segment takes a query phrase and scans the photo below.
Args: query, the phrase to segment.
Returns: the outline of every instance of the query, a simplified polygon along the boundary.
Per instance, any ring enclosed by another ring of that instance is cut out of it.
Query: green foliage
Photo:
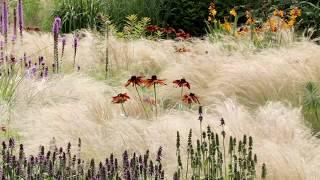
[[[160,12],[160,8],[159,8],[163,0],[106,0],[107,4],[107,8],[106,13],[110,18],[112,22],[117,28],[122,29],[124,26],[124,21],[126,17],[130,15],[135,14],[139,17],[148,17],[152,20],[151,24],[161,24]]]
[[[208,7],[211,1],[212,0],[174,0],[176,1],[168,0],[164,0],[161,6],[161,16],[163,20],[164,24],[162,25],[172,27],[176,29],[182,29],[187,32],[197,36],[205,34],[206,21],[208,16]]]
[[[316,0],[312,1],[303,1],[299,2],[298,6],[302,9],[302,13],[300,27],[301,29],[312,28],[314,29],[314,32],[313,37],[319,37],[320,35],[320,24],[319,26],[320,20],[320,1]]]
[[[320,128],[319,114],[320,106],[320,94],[318,86],[313,82],[308,82],[305,88],[305,89],[303,105],[303,109],[304,115],[307,121],[309,121],[313,129],[317,132],[319,132]]]
[[[146,35],[146,28],[150,23],[150,18],[146,17],[139,19],[138,16],[133,14],[126,17],[125,23],[122,31],[116,33],[119,38],[130,39],[136,39],[147,36]],[[116,30],[115,26],[113,26],[112,28],[114,32]]]
[[[104,27],[105,21],[104,23],[106,7],[106,2],[103,0],[56,0],[54,9],[52,14],[52,18],[57,16],[61,18],[63,22],[62,28],[62,32],[66,33],[71,32],[77,29],[88,28],[95,29],[99,30]]]
[[[1,73],[0,78],[0,102],[2,101],[10,103],[13,97],[18,86],[22,80],[23,79],[19,72],[15,71],[13,71],[8,74],[4,72]]]

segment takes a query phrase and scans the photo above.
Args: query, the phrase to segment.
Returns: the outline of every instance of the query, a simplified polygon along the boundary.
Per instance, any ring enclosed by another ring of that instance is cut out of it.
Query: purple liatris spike
[[[75,67],[76,61],[76,57],[78,45],[78,37],[77,39],[76,35],[74,35],[73,43],[74,51],[74,58],[73,67]]]
[[[49,71],[47,66],[46,65],[44,72],[44,77],[48,77],[48,72],[49,74],[48,70]]]
[[[4,59],[4,43],[1,39],[0,44],[0,58],[1,64]]]
[[[59,34],[61,27],[61,19],[58,17],[56,17],[53,23],[52,31],[54,40],[54,60],[56,71],[56,73],[59,73],[59,61],[58,52],[59,54],[58,49],[58,40]]]
[[[7,3],[8,2],[4,1],[2,7],[2,34],[3,34],[5,38],[5,42],[7,42],[8,25],[8,8]]]
[[[16,38],[17,34],[17,13],[16,8],[14,8],[13,13],[14,17],[13,24],[13,34]]]
[[[23,5],[22,0],[18,0],[18,6],[17,4],[18,14],[18,21],[20,34],[21,38],[23,34],[24,21],[23,12]]]
[[[66,43],[66,38],[64,35],[61,40],[62,41],[62,45],[61,58],[64,56],[64,52]]]
[[[61,21],[60,17],[56,17],[53,24],[52,31],[53,34],[59,34],[61,27]]]

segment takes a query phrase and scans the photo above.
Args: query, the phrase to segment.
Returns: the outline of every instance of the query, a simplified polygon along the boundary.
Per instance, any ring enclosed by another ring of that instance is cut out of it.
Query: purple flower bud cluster
[[[74,58],[73,67],[75,68],[76,63],[76,59],[78,44],[78,38],[75,34],[73,40],[74,54]],[[78,70],[79,72],[79,69]]]
[[[3,34],[5,38],[5,42],[7,42],[7,36],[8,32],[9,20],[8,9],[7,2],[5,1],[3,1],[2,8],[2,34]]]
[[[62,23],[61,25],[61,19],[58,17],[56,17],[53,24],[52,31],[53,34],[58,35],[60,31]]]
[[[124,179],[128,180],[149,179],[164,179],[164,172],[161,163],[157,161],[155,165],[149,158],[149,150],[143,155],[138,155],[134,152],[131,158],[126,150],[123,154],[123,168],[119,167],[118,159],[111,154],[102,162],[97,163],[93,158],[87,163],[77,155],[72,155],[71,143],[68,143],[66,150],[62,148],[50,148],[50,150],[46,151],[44,146],[41,146],[37,155],[31,155],[27,157],[24,151],[24,147],[21,143],[16,155],[14,152],[16,147],[14,139],[11,138],[8,143],[3,141],[2,146],[2,158],[3,166],[0,166],[0,171],[3,178],[11,177],[13,172],[15,177],[19,177],[19,179],[68,179],[72,176],[72,179],[83,179],[98,180],[113,179],[117,180]]]
[[[24,24],[23,8],[23,4],[22,0],[18,0],[18,6],[17,4],[18,14],[18,21],[20,34],[21,38],[23,34]]]
[[[24,64],[24,67],[28,76],[29,77],[35,79],[41,78],[39,79],[47,78],[49,74],[49,69],[45,62],[44,57],[39,55],[38,62],[32,62],[32,59],[27,57],[26,53],[25,52],[23,58],[21,58],[21,64]]]

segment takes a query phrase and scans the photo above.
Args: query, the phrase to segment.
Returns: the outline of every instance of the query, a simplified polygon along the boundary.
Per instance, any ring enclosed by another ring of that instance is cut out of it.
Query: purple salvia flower
[[[17,5],[18,13],[18,21],[20,33],[21,38],[23,35],[24,20],[23,13],[23,5],[22,0],[18,0],[18,7]]]
[[[3,34],[5,38],[5,42],[7,42],[8,25],[8,9],[7,2],[5,1],[3,2],[2,11],[2,34]]]

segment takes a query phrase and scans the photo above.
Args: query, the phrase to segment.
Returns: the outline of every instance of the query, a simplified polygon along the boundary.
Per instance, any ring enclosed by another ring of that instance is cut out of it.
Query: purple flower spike
[[[65,46],[66,44],[66,38],[67,37],[63,36],[61,42],[62,40],[62,45]]]
[[[2,32],[5,37],[6,38],[7,38],[8,28],[8,7],[6,1],[3,2],[2,11]]]
[[[61,27],[61,19],[58,17],[56,17],[53,24],[52,30],[53,34],[59,34]]]
[[[58,40],[59,34],[61,27],[61,19],[58,17],[56,17],[53,24],[52,30],[54,41],[54,58],[55,66],[56,70],[53,70],[58,73],[59,73],[60,66],[59,65],[59,59],[58,54],[59,56],[58,47]]]
[[[76,61],[76,57],[78,45],[78,39],[76,35],[75,35],[73,40],[74,54],[74,58],[73,67],[75,67]]]
[[[23,9],[23,5],[22,0],[19,0],[18,3],[17,10],[18,8],[18,21],[20,33],[21,38],[22,36],[23,28],[24,24]]]
[[[77,37],[75,36],[73,40],[73,46],[76,50],[78,46],[78,41],[79,41]]]

